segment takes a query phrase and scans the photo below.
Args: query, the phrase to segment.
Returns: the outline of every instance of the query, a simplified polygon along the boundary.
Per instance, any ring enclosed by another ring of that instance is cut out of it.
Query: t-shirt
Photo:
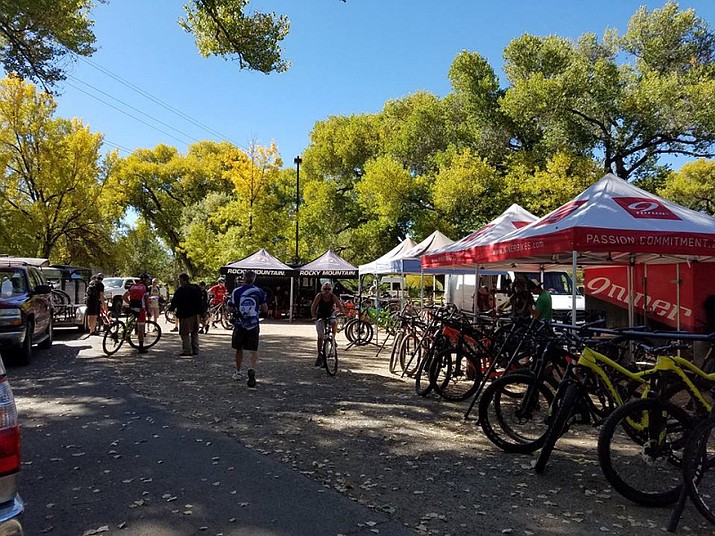
[[[552,321],[552,296],[547,292],[545,291],[540,294],[536,300],[535,306],[535,310],[539,315],[539,320],[546,322]]]
[[[523,291],[518,291],[514,293],[510,300],[512,315],[518,317],[529,317],[531,314],[532,306],[534,302],[532,295],[527,289]]]
[[[221,304],[224,300],[227,290],[225,286],[217,284],[209,288],[209,292],[211,295],[211,304],[214,305]]]
[[[233,291],[229,304],[235,308],[236,312],[234,316],[234,324],[247,330],[256,329],[259,325],[259,314],[261,309],[261,305],[267,303],[265,292],[260,288],[254,285],[242,285]]]
[[[140,310],[146,308],[146,297],[148,289],[143,283],[139,282],[135,282],[129,287],[128,294],[130,308],[138,312]]]
[[[100,298],[100,293],[104,292],[104,286],[102,282],[97,280],[92,280],[87,287],[86,293],[87,297],[86,304],[99,304]]]

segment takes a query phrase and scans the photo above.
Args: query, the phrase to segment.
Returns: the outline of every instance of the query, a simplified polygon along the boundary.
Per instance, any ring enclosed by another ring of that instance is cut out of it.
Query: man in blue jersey
[[[256,276],[254,271],[246,270],[243,277],[243,285],[234,289],[228,302],[229,310],[234,312],[234,327],[232,341],[232,347],[236,350],[235,359],[235,371],[232,376],[235,381],[244,378],[241,370],[244,349],[248,352],[250,363],[247,373],[248,377],[247,384],[249,388],[254,388],[256,384],[255,371],[257,363],[260,325],[259,324],[259,314],[266,313],[268,308],[265,291],[254,285]]]

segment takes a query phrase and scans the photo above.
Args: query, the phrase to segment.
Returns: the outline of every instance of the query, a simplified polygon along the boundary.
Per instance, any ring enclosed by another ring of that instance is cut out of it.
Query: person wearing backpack
[[[128,303],[131,314],[136,315],[136,323],[137,337],[139,344],[138,353],[146,353],[149,351],[144,347],[145,325],[147,317],[148,301],[148,290],[152,277],[145,273],[139,276],[139,280],[134,282],[123,296],[123,300]]]
[[[102,282],[103,278],[103,273],[98,273],[91,278],[86,290],[86,297],[85,301],[87,306],[86,312],[89,331],[89,335],[95,335],[96,334],[98,316],[102,306],[104,305],[104,286]]]
[[[534,307],[534,299],[531,293],[527,288],[527,284],[522,278],[517,278],[513,284],[513,292],[508,299],[496,309],[499,314],[505,307],[511,307],[511,313],[513,318],[531,318]]]

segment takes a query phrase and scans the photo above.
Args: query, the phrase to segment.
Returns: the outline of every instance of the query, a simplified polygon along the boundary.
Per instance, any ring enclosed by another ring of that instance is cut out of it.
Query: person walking
[[[199,282],[199,287],[201,294],[201,308],[199,324],[199,335],[204,333],[208,334],[210,325],[208,312],[209,302],[209,294],[204,281]]]
[[[531,292],[527,288],[527,284],[525,280],[521,278],[516,278],[512,286],[512,293],[507,300],[496,308],[497,313],[501,313],[503,309],[510,307],[512,318],[531,318],[534,307],[534,299]]]
[[[232,346],[235,351],[235,370],[232,377],[235,380],[240,380],[244,377],[241,371],[244,350],[248,352],[250,364],[249,362],[247,385],[253,389],[256,385],[256,369],[258,358],[259,335],[260,331],[259,314],[266,314],[268,309],[265,291],[255,285],[256,273],[249,270],[244,272],[242,285],[234,289],[228,302],[229,310],[234,313],[234,327],[232,339]]]
[[[176,312],[176,316],[179,323],[179,333],[182,343],[182,352],[178,355],[183,356],[199,355],[199,324],[202,305],[201,292],[198,286],[191,283],[188,274],[183,273],[179,275],[179,285],[174,294],[169,309]]]

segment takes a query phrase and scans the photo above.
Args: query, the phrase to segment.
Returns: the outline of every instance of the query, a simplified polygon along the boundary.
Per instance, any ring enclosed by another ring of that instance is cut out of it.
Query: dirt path
[[[257,390],[249,390],[244,383],[231,380],[233,353],[230,347],[230,333],[220,328],[201,338],[202,354],[193,358],[179,358],[180,342],[176,333],[166,333],[155,349],[144,357],[125,349],[110,359],[122,377],[136,390],[201,425],[218,430],[369,507],[386,512],[421,534],[458,535],[491,534],[567,534],[592,535],[615,534],[647,536],[663,532],[671,513],[670,509],[647,509],[633,505],[612,491],[601,474],[596,457],[594,434],[589,428],[568,436],[560,443],[546,474],[538,477],[531,467],[534,457],[504,454],[493,446],[472,422],[463,422],[464,405],[414,395],[414,382],[388,373],[389,347],[376,357],[376,346],[346,349],[346,340],[340,334],[340,371],[335,378],[328,377],[323,369],[313,367],[315,350],[314,327],[310,323],[262,322],[261,351]],[[681,534],[712,534],[712,530],[690,506],[678,529]]]

